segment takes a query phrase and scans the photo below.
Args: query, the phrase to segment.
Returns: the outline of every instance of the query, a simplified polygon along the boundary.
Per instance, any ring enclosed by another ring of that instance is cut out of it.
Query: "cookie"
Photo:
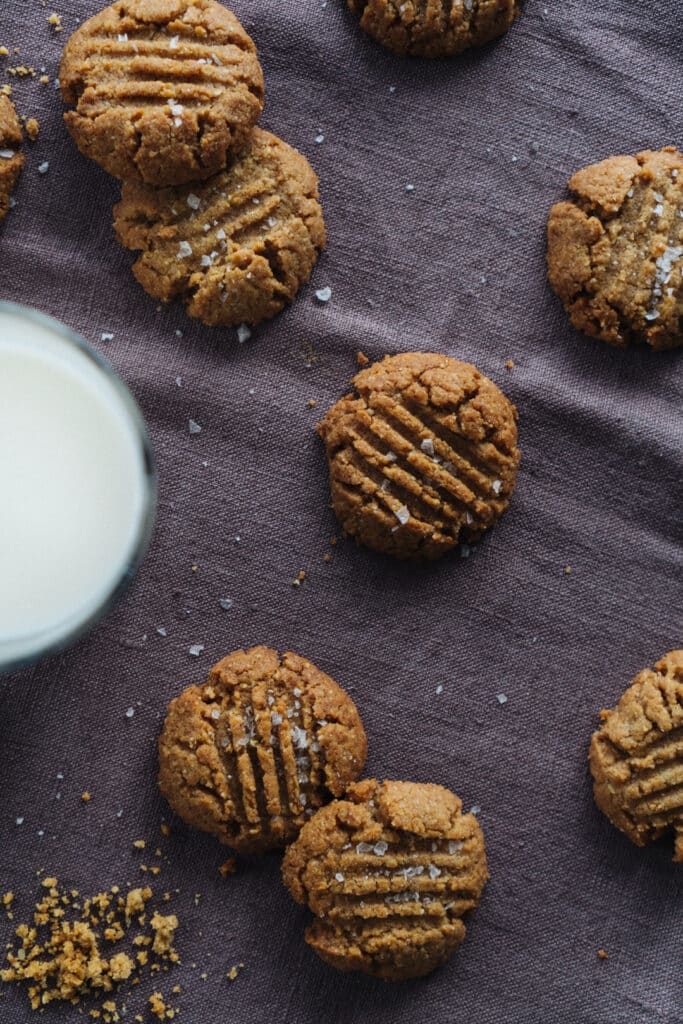
[[[520,0],[347,0],[350,10],[359,17],[361,27],[375,40],[398,54],[430,58],[440,58],[455,55],[470,47],[487,44],[507,31],[519,13]]]
[[[186,303],[189,314],[212,326],[254,323],[277,315],[309,278],[325,240],[325,230],[318,198],[317,179],[306,158],[269,132],[254,129],[252,145],[227,169],[203,184],[158,190],[136,183],[126,183],[114,212],[116,236],[125,247],[143,251],[132,270],[144,289],[157,300],[169,301],[179,296]]]
[[[4,219],[10,207],[10,200],[15,184],[24,162],[24,155],[19,151],[22,141],[22,133],[19,121],[13,104],[5,95],[0,94],[0,223]]]
[[[633,156],[612,157],[576,173],[568,183],[575,198],[556,204],[551,210],[548,226],[548,276],[577,330],[616,346],[624,347],[645,342],[658,351],[679,346],[683,341],[683,155],[670,146],[658,152],[645,151]]]
[[[345,798],[327,805],[313,816],[286,852],[283,865],[283,880],[297,902],[308,905],[316,916],[305,939],[326,962],[341,970],[357,970],[390,981],[424,976],[446,961],[465,938],[464,915],[476,907],[488,876],[483,835],[474,815],[462,813],[461,799],[439,785],[405,782],[365,780],[350,787]]]
[[[637,675],[614,710],[602,712],[602,725],[593,735],[590,747],[589,762],[594,781],[594,792],[597,805],[616,827],[626,834],[633,843],[640,847],[673,831],[675,847],[674,862],[683,863],[683,650],[675,650],[664,656],[652,670],[646,669]]]
[[[254,44],[234,15],[215,0],[120,0],[83,23],[66,43],[59,71],[63,101],[74,108],[65,114],[66,125],[80,151],[118,178],[165,186],[208,178],[225,167],[229,158],[246,144],[263,107],[264,83]]]
[[[254,853],[283,846],[294,838],[305,821],[332,796],[339,796],[361,773],[366,758],[366,738],[355,704],[342,688],[310,662],[292,652],[281,655],[265,646],[233,652],[213,667],[205,684],[188,688],[170,704],[159,742],[159,788],[173,809],[187,823],[211,834],[238,851]]]
[[[436,559],[463,541],[476,541],[506,510],[513,491],[520,454],[517,448],[516,410],[498,388],[472,365],[434,353],[410,353],[388,357],[358,373],[353,381],[356,392],[341,399],[328,412],[317,428],[327,447],[333,508],[345,532],[372,549],[401,558]]]

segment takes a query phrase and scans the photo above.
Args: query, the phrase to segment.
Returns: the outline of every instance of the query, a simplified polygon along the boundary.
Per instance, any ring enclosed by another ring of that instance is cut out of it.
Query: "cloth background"
[[[487,49],[441,63],[398,59],[366,39],[341,0],[235,0],[234,8],[257,42],[268,86],[263,124],[306,153],[319,175],[330,243],[309,284],[289,310],[238,346],[234,332],[194,325],[177,305],[160,310],[136,285],[110,227],[118,184],[79,155],[63,127],[58,92],[33,80],[13,81],[17,109],[42,121],[0,238],[0,297],[30,304],[65,321],[104,351],[136,395],[150,428],[161,480],[158,519],[150,554],[120,606],[76,648],[0,682],[0,889],[17,893],[16,924],[31,910],[40,867],[85,893],[139,878],[134,839],[162,842],[166,861],[154,889],[176,889],[181,965],[158,986],[180,983],[185,1024],[315,1024],[319,1022],[633,1024],[683,1021],[683,878],[668,841],[637,851],[593,806],[585,753],[601,707],[611,707],[635,673],[681,642],[681,355],[612,349],[574,333],[545,281],[545,221],[573,170],[612,154],[683,142],[680,100],[683,81],[683,24],[678,0],[529,2],[509,36]],[[352,691],[370,738],[367,774],[443,783],[480,808],[492,876],[459,954],[428,980],[393,986],[333,972],[302,941],[308,915],[279,884],[279,857],[244,862],[228,881],[217,874],[227,851],[176,822],[167,841],[158,832],[168,812],[155,787],[155,743],[167,702],[229,650],[259,642],[303,653]],[[466,561],[455,556],[425,567],[398,564],[345,542],[328,547],[334,533],[324,454],[313,424],[349,388],[358,348],[374,359],[395,351],[436,350],[473,361],[518,404],[523,459],[511,510]],[[98,0],[59,0],[64,32],[55,35],[38,0],[0,0],[0,43],[20,47],[19,59],[56,76],[60,49],[78,20],[98,10]],[[0,998],[2,1024],[32,1020],[24,992],[11,989]],[[132,1014],[153,988],[146,981],[128,1002]],[[49,1008],[44,1020],[70,1020],[76,1010]],[[330,285],[333,299],[320,305],[313,291]],[[0,942],[9,941],[12,926],[0,914]],[[225,971],[240,960],[245,966],[233,984]],[[189,417],[202,424],[201,435],[189,436]]]

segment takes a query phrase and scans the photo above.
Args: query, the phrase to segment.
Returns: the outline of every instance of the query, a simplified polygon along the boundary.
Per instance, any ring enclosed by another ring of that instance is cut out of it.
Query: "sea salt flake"
[[[420,446],[421,450],[430,456],[434,456],[434,449],[433,440],[430,438],[426,438],[421,441]]]
[[[194,657],[198,657],[204,649],[204,645],[198,644],[194,644],[189,647],[189,654]]]
[[[134,716],[135,712],[133,707],[128,707],[125,713],[126,717],[130,719]]]
[[[251,330],[247,324],[243,323],[238,326],[237,331],[237,337],[239,344],[243,344],[251,338],[252,334]]]
[[[16,824],[17,826],[21,826],[24,822],[24,818],[22,817],[17,817],[16,820]]]
[[[201,205],[201,199],[195,193],[190,193],[187,197],[186,201],[188,206],[189,207],[194,210],[198,210]]]
[[[211,58],[216,65],[218,66],[222,66],[222,62],[221,61],[215,53],[211,53]]]
[[[448,845],[448,852],[450,855],[454,855],[462,849],[463,845],[462,841],[449,840]]]
[[[214,720],[219,720],[221,716],[221,712],[217,709],[213,709],[211,712],[211,718]]]
[[[234,603],[233,599],[228,597],[219,598],[219,604],[221,608],[225,610],[229,610],[233,607]]]
[[[502,484],[500,480],[494,480],[491,486],[494,494],[498,495],[501,490]]]
[[[393,462],[397,461],[398,456],[392,451],[388,451],[385,456],[386,460],[389,462]]]
[[[663,213],[663,206],[660,202],[654,207],[653,212],[654,216],[659,217],[661,217]]]
[[[283,720],[282,715],[276,712],[271,712],[271,724],[274,726],[278,726],[282,724]]]
[[[499,704],[503,705],[503,704],[507,703],[508,699],[508,697],[503,693],[498,693],[496,698]]]
[[[315,143],[318,144],[322,144],[324,141],[325,137],[323,133],[319,133],[315,138]]]
[[[388,849],[388,845],[385,841],[381,840],[374,844],[373,849],[373,853],[377,856],[384,856]]]
[[[267,223],[270,228],[274,228],[276,226],[277,222],[276,218],[271,216],[267,218]]]
[[[316,290],[315,295],[318,300],[323,303],[326,303],[330,301],[332,294],[332,289],[328,286],[321,289]]]
[[[200,262],[202,267],[209,267],[213,265],[213,259],[211,255],[202,254]]]
[[[179,36],[175,35],[177,36],[172,37],[169,43],[169,48],[173,50],[178,48],[179,44]]]
[[[439,877],[442,873],[440,869],[436,866],[432,864],[428,864],[428,871],[429,877],[433,880]]]
[[[101,342],[108,342],[114,339],[114,334],[109,332],[101,332]]]
[[[167,631],[166,627],[162,626],[160,626],[156,628],[157,635],[158,634],[163,637],[167,636]]]
[[[443,692],[444,688],[442,684],[438,684],[436,688],[435,692],[438,696],[439,695]]]
[[[372,844],[362,841],[357,844],[355,849],[357,854],[368,854],[372,852],[374,848]]]
[[[225,230],[221,228],[216,233],[216,238],[219,240],[223,240],[226,238],[226,234]]]
[[[128,35],[125,33],[123,33],[118,35],[118,42],[123,43],[128,42]]]
[[[182,104],[170,104],[170,111],[174,116],[179,117],[183,114],[184,108]]]
[[[49,168],[49,162],[44,160],[38,167],[38,172],[41,174],[46,174]]]
[[[5,159],[10,159],[14,157],[15,151],[6,147],[5,149],[0,149],[0,158]]]
[[[394,514],[398,519],[401,525],[405,525],[409,521],[410,517],[410,513],[406,506],[402,504],[398,509],[394,510]]]
[[[191,256],[193,252],[191,245],[186,241],[179,241],[179,248],[176,257],[179,260]]]
[[[644,319],[647,321],[652,321],[656,320],[659,316],[659,312],[655,311],[650,311],[644,314]]]
[[[306,730],[297,726],[291,726],[291,730],[292,743],[297,750],[307,749],[308,745],[308,739]]]
[[[196,435],[202,432],[202,426],[192,419],[189,419],[188,422],[189,433],[192,435]]]
[[[406,192],[413,193],[416,187],[412,184],[406,184],[405,188]]]
[[[470,809],[470,813],[474,816],[476,816],[480,813],[481,809],[479,805],[473,805]]]
[[[345,878],[345,877],[342,873],[338,872],[334,876],[336,881],[340,883],[344,882]]]

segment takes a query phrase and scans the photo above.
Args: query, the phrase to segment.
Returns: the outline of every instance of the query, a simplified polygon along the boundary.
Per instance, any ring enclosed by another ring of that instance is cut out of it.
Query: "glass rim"
[[[94,627],[118,602],[135,575],[148,549],[156,517],[158,489],[158,475],[148,430],[140,408],[131,391],[109,360],[87,342],[83,336],[52,316],[14,302],[0,300],[0,314],[7,313],[46,328],[85,356],[108,381],[119,400],[124,413],[130,422],[141,456],[143,504],[136,527],[134,539],[121,572],[115,577],[102,600],[83,619],[77,615],[75,624],[56,640],[51,638],[40,644],[41,633],[36,634],[37,646],[31,653],[3,659],[2,646],[0,642],[0,677],[29,666],[72,645]]]

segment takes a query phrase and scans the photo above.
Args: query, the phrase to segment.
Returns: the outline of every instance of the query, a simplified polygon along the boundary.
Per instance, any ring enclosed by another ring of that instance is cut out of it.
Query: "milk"
[[[144,426],[130,394],[110,369],[104,369],[90,351],[57,323],[0,302],[0,670],[34,658],[56,646],[62,646],[98,618],[131,573],[147,542],[156,497]]]

